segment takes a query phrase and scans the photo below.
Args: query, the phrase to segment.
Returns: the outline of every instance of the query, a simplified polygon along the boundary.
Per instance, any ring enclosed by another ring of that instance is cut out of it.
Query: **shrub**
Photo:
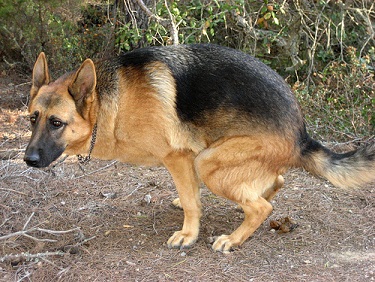
[[[75,66],[87,57],[95,57],[98,53],[102,52],[110,41],[110,37],[109,27],[103,24],[89,25],[80,19],[84,13],[87,18],[96,13],[90,4],[81,9],[81,1],[77,0],[64,1],[64,7],[61,7],[61,2],[57,0],[4,0],[0,7],[0,40],[7,43],[0,46],[0,54],[9,66],[17,65],[19,70],[25,71],[29,73],[39,52],[44,51],[49,55],[49,62],[52,69],[61,69],[63,72]]]
[[[375,132],[375,84],[373,68],[370,65],[370,56],[365,56],[358,58],[355,47],[348,47],[346,50],[346,61],[333,61],[323,70],[314,74],[315,85],[308,87],[303,83],[296,83],[294,87],[296,93],[304,109],[306,120],[314,135],[319,135],[319,139],[326,137],[333,137],[334,139],[344,141],[349,139],[353,140],[360,139]]]

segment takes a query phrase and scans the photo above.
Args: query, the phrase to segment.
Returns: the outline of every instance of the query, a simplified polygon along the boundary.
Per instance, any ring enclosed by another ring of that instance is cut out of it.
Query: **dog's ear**
[[[50,80],[50,78],[47,61],[44,52],[41,52],[38,57],[37,60],[34,65],[32,76],[32,87],[30,93],[31,98],[32,100],[37,93],[41,86],[49,84]]]
[[[95,65],[91,59],[86,59],[82,64],[78,70],[74,75],[71,83],[69,87],[69,92],[75,101],[77,109],[82,115],[85,111],[85,106],[89,103],[93,101],[96,84],[96,76]]]

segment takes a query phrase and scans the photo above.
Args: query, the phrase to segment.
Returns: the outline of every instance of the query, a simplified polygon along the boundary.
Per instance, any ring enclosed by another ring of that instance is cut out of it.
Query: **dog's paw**
[[[239,243],[233,242],[231,239],[230,235],[220,235],[213,244],[212,248],[214,251],[218,251],[223,253],[226,254],[227,254],[234,250],[233,249],[239,245]]]
[[[173,200],[172,203],[173,206],[180,209],[183,209],[179,198],[177,198]]]
[[[187,248],[191,247],[196,241],[197,239],[197,235],[193,235],[184,233],[181,231],[176,231],[170,238],[167,243],[169,248],[181,248],[179,249]]]

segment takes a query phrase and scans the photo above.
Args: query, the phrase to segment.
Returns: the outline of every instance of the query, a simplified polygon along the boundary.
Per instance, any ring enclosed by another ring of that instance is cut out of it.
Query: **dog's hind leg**
[[[255,231],[264,221],[272,211],[273,209],[270,203],[260,196],[258,199],[249,203],[245,204],[239,204],[242,208],[244,212],[245,216],[244,220],[240,226],[232,233],[229,235],[223,235],[219,236],[212,246],[213,250],[222,252],[227,253],[237,246],[241,245],[246,239],[252,235]]]
[[[274,183],[274,185],[263,193],[262,198],[266,199],[269,203],[270,202],[281,188],[285,182],[283,176],[281,175],[279,175],[276,179]],[[179,199],[178,198],[173,201],[173,205],[178,208],[179,208],[178,203],[179,203]],[[242,209],[240,204],[236,208],[240,210]],[[182,209],[181,206],[180,208]]]
[[[276,141],[272,143],[255,137],[235,137],[224,140],[220,140],[199,154],[196,159],[195,163],[196,169],[200,178],[213,193],[227,198],[235,202],[241,206],[244,212],[245,216],[243,223],[231,235],[221,235],[214,243],[212,248],[216,251],[228,252],[234,247],[241,245],[262,223],[272,211],[272,206],[268,201],[274,196],[276,192],[283,184],[283,179],[279,174],[284,170],[278,167],[284,163],[283,150],[280,151]]]
[[[179,198],[176,198],[172,201],[172,205],[177,208],[179,209],[183,209]]]
[[[179,151],[170,153],[163,161],[165,166],[171,174],[176,186],[179,196],[179,202],[184,212],[184,221],[182,230],[176,231],[168,241],[168,246],[174,248],[182,248],[191,246],[198,238],[199,228],[199,223],[201,215],[201,207],[199,187],[199,181],[196,174],[194,166],[194,161],[195,155],[189,151]]]
[[[279,175],[276,179],[273,186],[264,192],[262,196],[265,199],[270,202],[275,196],[276,194],[281,188],[284,184],[284,179],[282,175]]]

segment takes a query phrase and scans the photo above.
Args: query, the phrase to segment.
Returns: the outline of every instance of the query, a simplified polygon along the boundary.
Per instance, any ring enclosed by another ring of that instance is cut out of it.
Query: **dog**
[[[24,161],[31,167],[47,167],[62,154],[83,154],[105,160],[114,159],[135,164],[166,166],[173,178],[184,213],[184,219],[182,229],[174,233],[168,241],[168,247],[183,248],[191,246],[198,238],[201,213],[199,186],[202,182],[214,193],[230,200],[241,206],[245,214],[244,221],[232,234],[219,236],[212,246],[213,250],[225,253],[240,245],[259,227],[272,211],[271,200],[284,183],[283,174],[291,167],[301,167],[314,174],[325,178],[335,185],[341,187],[356,187],[375,180],[375,143],[370,143],[354,151],[342,154],[332,152],[308,135],[300,107],[291,89],[277,73],[254,57],[237,50],[210,44],[197,44],[143,48],[109,59],[95,62],[87,58],[77,70],[64,75],[55,81],[51,80],[45,54],[40,54],[33,69],[29,108],[32,135],[25,152]]]

